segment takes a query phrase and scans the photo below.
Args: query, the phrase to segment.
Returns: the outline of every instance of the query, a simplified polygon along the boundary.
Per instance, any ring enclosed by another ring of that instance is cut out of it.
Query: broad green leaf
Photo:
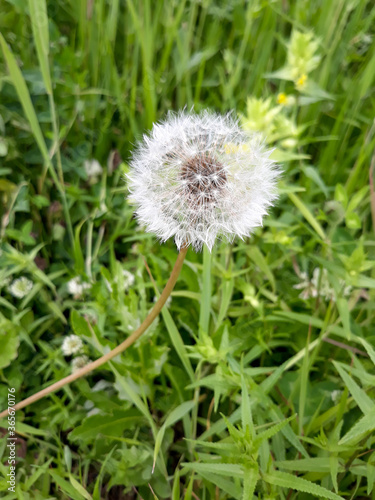
[[[267,473],[262,475],[263,479],[268,483],[272,485],[299,491],[323,498],[326,500],[343,500],[343,497],[339,496],[336,494],[316,484],[294,475],[277,471],[275,471],[269,474]]]
[[[71,312],[70,318],[72,327],[75,334],[80,337],[86,336],[90,338],[91,336],[91,332],[88,325],[86,320],[75,310],[73,309]]]
[[[125,412],[123,411],[116,411],[111,415],[93,415],[87,418],[79,425],[72,430],[69,435],[69,440],[80,440],[89,442],[93,440],[94,437],[100,434],[113,436],[118,435],[122,435],[125,430],[131,429],[145,421],[143,420],[137,409],[130,409]]]
[[[15,326],[9,321],[4,318],[2,320],[0,317],[0,343],[1,347],[0,354],[0,369],[6,367],[16,358],[19,344],[20,342],[18,334]]]

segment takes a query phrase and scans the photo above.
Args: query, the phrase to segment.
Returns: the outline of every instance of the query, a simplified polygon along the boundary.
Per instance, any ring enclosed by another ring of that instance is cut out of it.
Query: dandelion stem
[[[66,385],[80,378],[101,366],[121,353],[139,339],[159,314],[161,310],[171,293],[175,285],[181,270],[188,248],[184,246],[181,248],[173,269],[166,285],[158,300],[141,325],[123,342],[111,351],[98,359],[88,364],[81,369],[46,388],[16,404],[12,409],[18,410],[23,408],[62,388]],[[0,418],[4,417],[9,414],[7,409],[0,413]]]

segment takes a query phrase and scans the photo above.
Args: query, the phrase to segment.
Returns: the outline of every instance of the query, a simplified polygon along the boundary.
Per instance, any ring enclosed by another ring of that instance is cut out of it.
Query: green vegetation
[[[126,185],[127,160],[136,140],[170,109],[190,108],[237,112],[244,129],[263,131],[284,171],[278,204],[253,237],[230,245],[218,242],[212,254],[189,251],[172,299],[145,335],[120,356],[91,374],[16,413],[18,438],[15,494],[8,490],[7,420],[2,420],[0,492],[3,499],[253,499],[375,499],[375,329],[375,232],[374,147],[375,8],[370,0],[213,1],[176,0],[60,0],[4,0],[0,20],[0,250],[0,411],[8,406],[8,388],[15,388],[16,402],[30,396],[118,345],[140,324],[167,280],[177,255],[173,240],[162,245],[135,224]]]

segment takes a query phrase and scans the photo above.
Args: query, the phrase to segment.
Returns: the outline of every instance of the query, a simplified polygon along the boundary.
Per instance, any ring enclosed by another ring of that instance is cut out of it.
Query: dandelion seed
[[[64,338],[63,344],[62,344],[61,348],[64,355],[65,356],[69,356],[76,353],[80,352],[83,347],[83,343],[81,338],[76,335],[72,334]]]
[[[74,373],[82,368],[87,365],[90,361],[90,360],[87,355],[82,355],[73,359],[71,363],[72,373]]]
[[[9,292],[15,297],[21,299],[23,298],[32,290],[33,286],[33,282],[28,279],[29,278],[24,277],[20,277],[12,282],[12,283],[8,288]]]
[[[250,235],[255,228],[262,225],[262,220],[276,198],[276,181],[280,171],[269,157],[271,152],[265,149],[258,136],[243,131],[234,117],[230,114],[224,116],[207,112],[196,114],[182,111],[176,114],[170,113],[164,122],[155,124],[150,135],[146,135],[134,154],[130,164],[131,170],[128,176],[131,197],[136,205],[136,215],[140,223],[145,225],[147,230],[154,233],[164,242],[173,236],[179,249],[185,245],[191,245],[199,251],[205,243],[211,251],[217,237],[232,241],[236,235],[242,239]]]

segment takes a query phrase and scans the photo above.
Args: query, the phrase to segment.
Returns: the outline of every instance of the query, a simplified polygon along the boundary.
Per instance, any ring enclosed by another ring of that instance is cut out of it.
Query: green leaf
[[[244,477],[244,473],[242,468],[239,464],[221,463],[204,463],[194,462],[192,463],[183,463],[182,466],[187,469],[192,470],[198,473],[203,472],[209,472],[217,474],[224,476],[242,478]]]
[[[339,444],[352,443],[354,444],[359,442],[364,436],[366,434],[375,430],[375,406],[369,413],[365,415],[347,432],[339,442]]]
[[[92,500],[92,497],[82,485],[70,474],[69,477],[69,479],[71,483],[75,490],[81,494],[86,500]]]
[[[360,341],[366,350],[371,360],[374,364],[375,366],[375,351],[373,347],[364,339],[363,338],[359,338]]]
[[[261,443],[262,441],[270,439],[272,437],[282,430],[288,423],[296,418],[297,414],[294,415],[274,425],[268,429],[260,433],[256,436],[255,443]]]
[[[346,371],[343,367],[346,366],[333,360],[334,365],[339,373],[345,384],[363,413],[366,414],[375,408],[375,404],[362,388],[361,389],[358,385],[353,379]]]
[[[316,484],[291,474],[275,471],[269,474],[263,474],[262,477],[266,482],[272,485],[295,490],[299,491],[320,497],[325,499],[334,500],[343,500],[343,497],[339,496],[336,494]]]
[[[48,58],[49,50],[49,34],[47,10],[45,0],[29,0],[29,8],[31,20],[33,34],[39,62],[45,86],[48,94],[52,94],[52,88]]]
[[[242,425],[244,433],[246,434],[249,432],[251,438],[253,438],[255,434],[250,402],[248,391],[244,376],[241,377],[242,384],[241,382],[242,390],[241,406],[242,420]]]
[[[258,467],[253,467],[255,468],[246,468],[244,472],[244,477],[243,496],[243,500],[251,500],[253,497],[255,490],[256,485],[259,478],[259,472]]]
[[[272,290],[275,291],[276,284],[275,283],[275,279],[271,270],[265,258],[257,246],[251,246],[246,252],[249,257],[259,268],[263,272],[270,282],[272,287]]]
[[[321,239],[325,240],[326,238],[325,232],[319,223],[313,215],[309,209],[301,200],[297,195],[293,193],[289,193],[288,195],[291,200],[299,210],[304,217],[310,224],[314,229]]]
[[[80,337],[86,336],[90,338],[91,336],[91,332],[86,320],[75,310],[72,310],[71,313],[70,318],[72,327],[75,334]]]
[[[20,342],[19,337],[17,333],[16,327],[9,321],[8,322],[5,318],[0,321],[0,343],[1,347],[0,352],[0,368],[4,368],[8,366],[17,356],[18,347]]]
[[[153,461],[153,470],[154,470],[157,457],[161,447],[165,432],[167,428],[173,425],[178,421],[182,419],[186,414],[190,412],[197,402],[193,401],[188,401],[183,403],[173,410],[168,416],[166,420],[158,432],[155,439],[155,443]]]
[[[74,428],[69,435],[69,441],[80,440],[87,442],[92,442],[99,434],[113,436],[122,435],[125,430],[131,429],[145,421],[144,420],[136,409],[130,409],[125,412],[123,411],[114,411],[112,415],[93,415],[85,419],[82,424]]]
[[[0,34],[0,43],[7,65],[10,75],[27,118],[36,141],[43,156],[44,160],[48,163],[50,163],[48,152],[44,139],[30,96],[27,86],[20,70],[13,55],[1,33]]]

